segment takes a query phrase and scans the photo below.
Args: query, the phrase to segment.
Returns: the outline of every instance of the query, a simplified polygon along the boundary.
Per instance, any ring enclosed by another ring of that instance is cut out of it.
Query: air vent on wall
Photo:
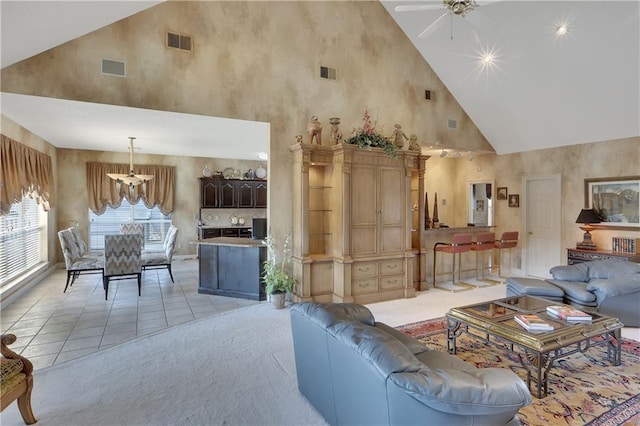
[[[167,47],[188,51],[192,51],[192,38],[189,36],[179,34],[170,32],[167,32],[167,36],[166,41]]]
[[[457,128],[457,121],[453,119],[448,119],[448,127],[453,129]]]
[[[126,76],[126,64],[123,62],[114,61],[105,59],[102,59],[101,72],[104,74],[115,76],[124,77]]]
[[[336,77],[337,72],[335,68],[328,67],[324,66],[320,66],[320,77],[326,79],[333,80],[337,80],[337,75]]]

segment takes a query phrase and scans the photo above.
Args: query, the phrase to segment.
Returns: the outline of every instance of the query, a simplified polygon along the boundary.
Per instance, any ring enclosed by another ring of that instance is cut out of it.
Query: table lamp
[[[600,223],[600,219],[593,209],[582,209],[575,223],[585,224],[579,228],[584,231],[585,231],[582,242],[577,243],[576,248],[586,250],[596,250],[596,245],[593,243],[590,231],[595,229],[590,225],[596,223]]]

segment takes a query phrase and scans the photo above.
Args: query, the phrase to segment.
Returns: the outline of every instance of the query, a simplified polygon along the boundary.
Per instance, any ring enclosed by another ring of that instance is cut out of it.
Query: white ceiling
[[[442,14],[441,10],[402,13],[393,11],[398,4],[439,4],[431,1],[383,1],[383,5],[413,43],[497,152],[502,154],[628,137],[640,136],[640,0],[612,1],[530,1],[510,0],[484,4],[464,17],[444,17],[425,39],[416,36]],[[39,136],[60,147],[116,151],[113,144],[122,140],[122,151],[127,151],[127,136],[137,136],[136,145],[148,153],[255,159],[255,152],[267,150],[268,124],[100,105],[3,93],[1,100],[2,113]],[[142,10],[160,2],[130,1],[2,1],[2,68]],[[495,51],[496,63],[494,69],[481,69],[478,60],[479,53],[487,49]],[[562,20],[568,21],[569,33],[562,39],[553,34],[554,27]],[[160,128],[168,122],[176,123],[170,127],[181,130],[167,135],[171,128],[152,134],[150,128]],[[86,137],[90,133],[95,144],[89,147]],[[233,146],[242,150],[228,155]],[[224,130],[227,124],[239,126]]]

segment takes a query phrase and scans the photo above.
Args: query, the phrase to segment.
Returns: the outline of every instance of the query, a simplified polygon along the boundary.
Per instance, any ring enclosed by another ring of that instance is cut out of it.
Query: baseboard
[[[3,286],[0,292],[0,309],[4,310],[15,301],[45,278],[57,270],[59,266],[58,264],[52,264],[45,262],[22,276],[13,283]]]

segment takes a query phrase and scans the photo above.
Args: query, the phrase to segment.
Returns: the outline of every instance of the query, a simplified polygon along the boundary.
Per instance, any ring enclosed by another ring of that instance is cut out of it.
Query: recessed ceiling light
[[[558,26],[557,27],[555,33],[560,36],[566,35],[568,31],[568,26],[567,28],[566,24],[562,24]]]

